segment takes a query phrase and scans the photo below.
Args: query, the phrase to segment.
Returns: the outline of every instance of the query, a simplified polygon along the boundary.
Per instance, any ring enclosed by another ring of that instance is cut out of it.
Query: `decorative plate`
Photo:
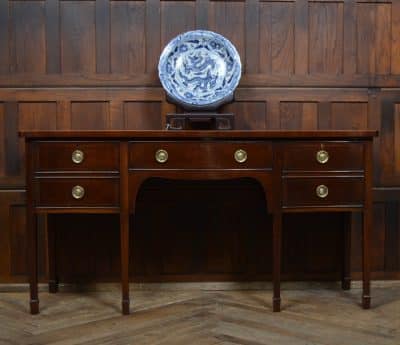
[[[174,38],[164,49],[160,57],[158,68],[160,81],[170,100],[188,110],[212,110],[233,99],[233,94],[239,82],[241,75],[241,64],[240,57],[236,49],[230,41],[221,35],[211,31],[201,30],[197,30],[184,33]]]

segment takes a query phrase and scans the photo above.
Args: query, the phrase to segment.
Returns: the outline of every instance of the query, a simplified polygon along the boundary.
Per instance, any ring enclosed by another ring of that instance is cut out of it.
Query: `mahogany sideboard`
[[[37,215],[53,213],[115,213],[120,215],[122,314],[129,314],[129,279],[128,275],[130,214],[134,216],[136,197],[142,183],[149,178],[204,180],[216,179],[253,178],[263,187],[267,208],[273,219],[273,311],[280,311],[281,232],[283,214],[289,212],[363,212],[363,234],[362,238],[363,258],[362,268],[363,272],[362,306],[370,308],[370,237],[372,222],[372,142],[377,131],[212,131],[130,131],[40,131],[19,133],[26,138],[27,229],[29,238],[30,311],[33,315],[39,313],[37,253]],[[342,288],[350,289],[350,264],[344,264],[342,271]],[[55,273],[50,269],[50,291],[56,291]]]

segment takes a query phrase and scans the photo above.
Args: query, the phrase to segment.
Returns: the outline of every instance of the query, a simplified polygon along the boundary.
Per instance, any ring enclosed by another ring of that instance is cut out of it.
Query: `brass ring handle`
[[[155,158],[157,162],[162,164],[163,163],[167,162],[168,158],[168,153],[167,151],[163,149],[158,149],[155,154]]]
[[[72,154],[72,160],[75,164],[79,164],[83,162],[84,158],[84,154],[83,151],[79,150],[74,150]]]
[[[316,191],[316,195],[320,198],[326,198],[328,195],[329,191],[327,186],[322,184],[322,185],[317,186]]]
[[[77,185],[72,188],[72,194],[73,198],[77,199],[78,200],[83,198],[85,194],[85,190],[82,186],[78,185]]]
[[[234,158],[238,163],[242,163],[246,162],[247,158],[248,158],[247,153],[246,151],[242,149],[237,149],[234,154]]]
[[[316,155],[316,159],[320,164],[324,164],[328,162],[329,158],[329,153],[325,150],[319,150]]]

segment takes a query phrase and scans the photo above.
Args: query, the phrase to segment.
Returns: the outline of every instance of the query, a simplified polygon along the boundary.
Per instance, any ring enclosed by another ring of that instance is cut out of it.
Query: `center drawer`
[[[117,207],[119,204],[119,178],[115,177],[65,177],[47,177],[34,179],[33,186],[36,196],[36,202],[38,207]]]
[[[132,169],[267,169],[272,167],[273,157],[271,143],[263,142],[172,142],[131,142],[129,150],[129,168]]]

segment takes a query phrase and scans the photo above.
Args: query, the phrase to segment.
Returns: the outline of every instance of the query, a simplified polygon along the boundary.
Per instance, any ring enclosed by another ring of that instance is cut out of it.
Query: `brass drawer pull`
[[[75,164],[79,164],[83,162],[84,158],[84,154],[83,151],[79,150],[74,150],[72,154],[72,160]]]
[[[78,200],[83,198],[85,194],[85,190],[82,186],[78,185],[77,185],[72,188],[72,194],[73,198],[77,199]]]
[[[316,191],[316,195],[320,198],[326,198],[328,195],[329,191],[327,186],[325,185],[319,185],[318,187],[317,185]]]
[[[329,158],[329,153],[325,150],[319,150],[316,155],[316,159],[320,164],[324,164],[328,162]]]
[[[239,149],[235,151],[234,155],[234,159],[239,163],[243,163],[247,161],[247,153],[246,151],[242,149]]]
[[[163,163],[167,162],[168,158],[168,153],[167,151],[163,149],[158,149],[155,154],[155,158],[157,162],[162,164]]]

